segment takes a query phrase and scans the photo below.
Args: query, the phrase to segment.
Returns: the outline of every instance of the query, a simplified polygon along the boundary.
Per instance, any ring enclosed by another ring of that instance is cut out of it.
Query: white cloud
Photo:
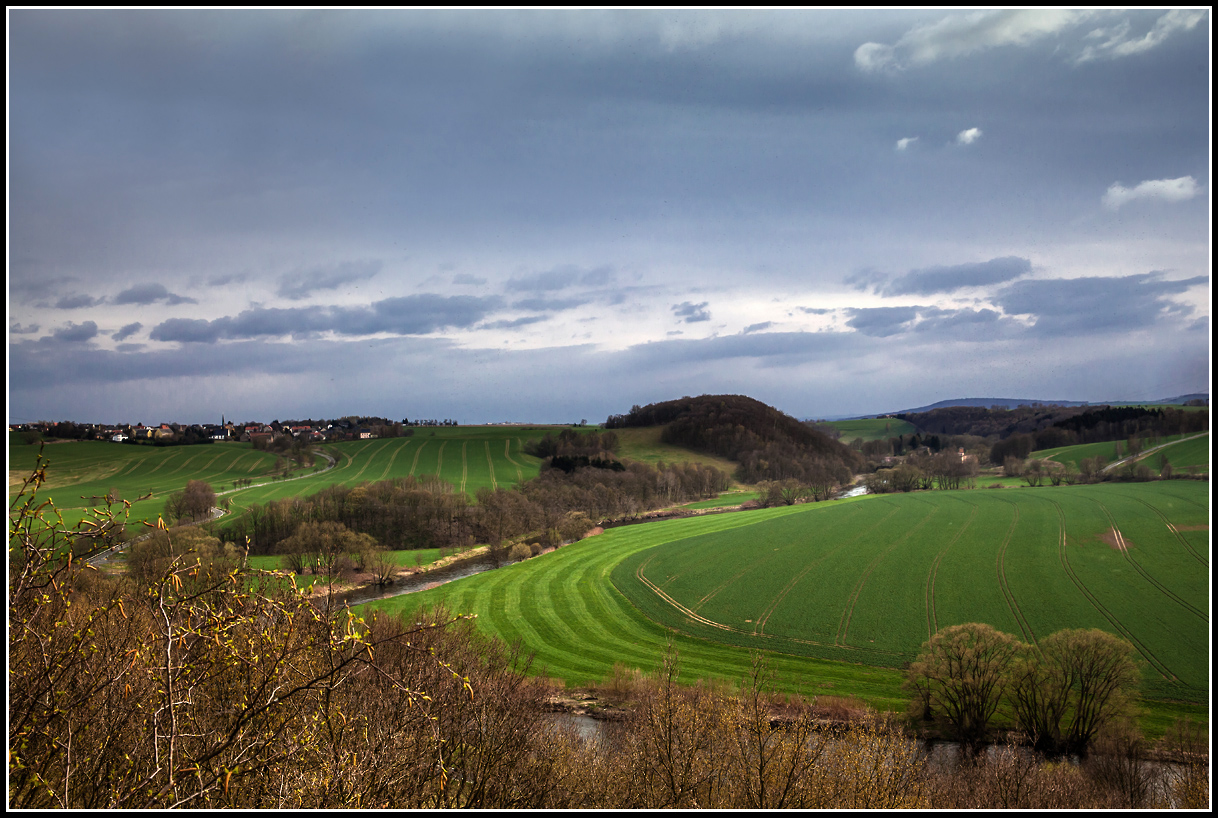
[[[968,145],[973,143],[979,139],[984,133],[978,128],[974,127],[961,131],[956,138],[956,143],[962,145]]]
[[[905,151],[910,145],[918,140],[918,137],[906,137],[898,140],[896,144],[896,151]]]
[[[854,57],[857,68],[867,72],[890,68],[900,69],[963,56],[979,51],[1007,45],[1026,45],[1037,39],[1056,34],[1086,16],[1087,12],[1047,9],[992,11],[949,16],[936,23],[916,27],[907,32],[893,45],[868,42],[856,49]]]
[[[895,49],[891,46],[869,42],[858,47],[854,54],[855,63],[858,68],[865,71],[877,71],[889,67],[895,61]]]
[[[1107,57],[1111,58],[1122,57],[1142,53],[1158,46],[1174,33],[1185,30],[1190,30],[1204,19],[1206,12],[1198,10],[1177,10],[1169,11],[1157,19],[1150,31],[1140,38],[1130,38],[1130,24],[1127,19],[1114,27],[1097,29],[1087,35],[1089,39],[1105,38],[1104,42],[1098,45],[1087,45],[1077,59],[1078,63]]]
[[[1125,204],[1138,199],[1151,199],[1172,202],[1185,201],[1199,194],[1199,188],[1195,179],[1191,175],[1174,179],[1146,180],[1132,188],[1125,187],[1118,182],[1109,187],[1103,198],[1103,206],[1114,211]]]

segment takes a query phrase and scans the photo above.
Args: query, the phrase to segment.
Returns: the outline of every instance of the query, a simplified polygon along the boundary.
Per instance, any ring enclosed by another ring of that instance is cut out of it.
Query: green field
[[[335,468],[325,469],[327,460],[318,454],[315,468],[298,471],[294,479],[272,480],[277,454],[256,451],[250,445],[235,442],[193,446],[155,447],[88,441],[47,444],[43,449],[48,478],[43,492],[52,498],[70,523],[78,519],[113,487],[118,489],[121,498],[133,501],[151,492],[152,497],[132,504],[132,520],[155,520],[169,495],[184,488],[189,480],[205,480],[220,494],[228,497],[234,512],[273,500],[310,494],[335,484],[351,485],[408,476],[436,474],[472,497],[479,488],[509,487],[538,475],[541,461],[522,452],[525,441],[554,431],[555,427],[420,427],[412,437],[378,439],[322,444],[316,450],[334,460]],[[9,446],[9,495],[33,469],[40,449],[37,445]],[[254,485],[234,489],[234,480],[253,479]]]
[[[655,465],[660,462],[669,463],[695,463],[716,467],[729,475],[733,475],[738,465],[733,461],[707,454],[697,452],[678,446],[661,442],[662,426],[610,429],[619,439],[619,457]]]
[[[900,435],[907,435],[917,433],[917,427],[906,421],[893,418],[873,418],[867,419],[836,421],[829,421],[819,425],[831,426],[841,432],[840,442],[847,444],[856,439],[864,441],[883,440]]]
[[[1185,472],[1188,466],[1195,466],[1203,473],[1209,473],[1209,434],[1205,433],[1201,435],[1176,435],[1149,442],[1145,448],[1157,447],[1138,459],[1145,464],[1157,475],[1160,471],[1160,455],[1166,454],[1176,472]],[[1109,441],[1054,448],[1033,452],[1030,456],[1034,458],[1053,460],[1078,471],[1078,461],[1099,456],[1107,463],[1112,463],[1128,454],[1125,441],[1118,442],[1122,455],[1117,454],[1117,442]],[[1158,448],[1162,444],[1169,444]]]
[[[378,604],[394,610],[445,601],[454,611],[477,614],[479,627],[501,639],[521,639],[545,673],[577,683],[603,678],[616,662],[653,669],[667,639],[674,638],[690,675],[739,679],[751,649],[771,650],[789,689],[857,695],[877,706],[901,710],[900,668],[936,629],[967,621],[985,621],[1024,640],[1036,640],[1063,628],[1098,627],[1133,642],[1144,662],[1144,692],[1150,699],[1206,703],[1209,684],[1208,484],[1185,481],[993,491],[931,492],[882,496],[623,527],[514,566]]]
[[[712,508],[720,508],[737,506],[749,501],[754,501],[760,499],[760,492],[752,491],[737,491],[722,492],[717,498],[684,504],[682,508],[694,510]]]
[[[1166,455],[1175,473],[1186,473],[1192,468],[1203,474],[1209,474],[1210,456],[1210,438],[1208,433],[1198,437],[1182,440],[1150,453],[1142,460],[1157,474],[1161,472],[1160,464],[1162,456]]]

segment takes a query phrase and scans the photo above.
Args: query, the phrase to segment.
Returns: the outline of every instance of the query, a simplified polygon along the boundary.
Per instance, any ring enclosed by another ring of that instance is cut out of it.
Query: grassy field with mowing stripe
[[[376,604],[396,611],[443,602],[456,612],[477,614],[480,629],[509,641],[519,639],[537,655],[538,670],[577,684],[601,678],[618,662],[647,670],[656,666],[666,641],[673,638],[691,675],[738,679],[753,648],[773,652],[789,690],[856,695],[878,706],[901,710],[900,668],[935,630],[963,622],[982,621],[1031,642],[1063,628],[1099,627],[1133,642],[1144,662],[1144,690],[1154,712],[1205,712],[1209,683],[1208,485],[1177,480],[1165,483],[1045,487],[1014,492],[968,491],[889,495],[622,527],[514,566]]]

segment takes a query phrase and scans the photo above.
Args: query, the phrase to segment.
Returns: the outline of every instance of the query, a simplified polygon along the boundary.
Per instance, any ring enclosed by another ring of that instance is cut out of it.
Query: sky
[[[484,422],[595,422],[647,403],[700,394],[745,394],[804,419],[895,411],[964,396],[1134,402],[1210,389],[1210,11],[828,11],[434,11],[50,10],[8,11],[8,402],[10,423],[46,420],[140,423],[326,418],[357,415]]]

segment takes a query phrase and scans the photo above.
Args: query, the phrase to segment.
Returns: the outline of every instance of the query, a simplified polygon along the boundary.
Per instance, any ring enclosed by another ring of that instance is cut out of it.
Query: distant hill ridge
[[[832,418],[838,420],[851,420],[881,417],[888,415],[924,413],[935,409],[955,407],[999,407],[1007,409],[1037,405],[1048,406],[1053,405],[1067,407],[1087,406],[1156,405],[1179,405],[1191,400],[1201,399],[1208,402],[1209,393],[1191,393],[1174,397],[1144,401],[1078,401],[1034,399],[988,398],[965,398],[944,400],[925,406],[888,412],[847,417]]]
[[[797,419],[759,401],[742,395],[701,395],[635,407],[627,414],[610,416],[605,423],[606,429],[633,427],[663,426],[662,441],[717,455],[738,462],[737,480],[748,483],[769,480],[794,479],[809,483],[829,481],[843,483],[850,481],[854,472],[862,466],[862,459],[857,453]]]

